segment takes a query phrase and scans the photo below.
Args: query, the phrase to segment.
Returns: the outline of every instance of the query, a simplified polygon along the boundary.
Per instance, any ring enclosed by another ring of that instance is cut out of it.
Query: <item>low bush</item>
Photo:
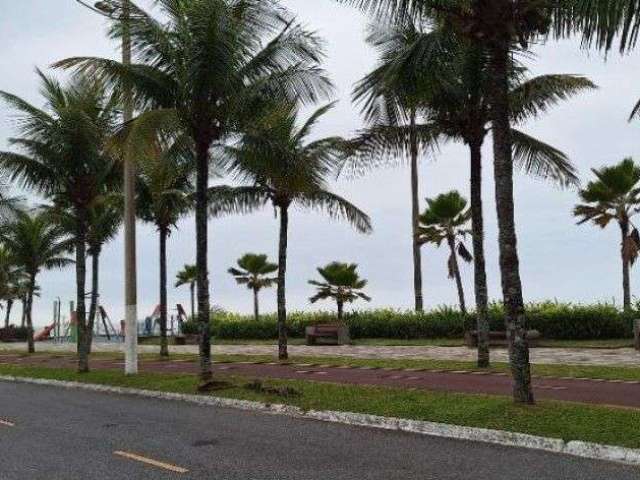
[[[627,338],[632,336],[632,325],[636,312],[625,314],[612,304],[585,305],[555,302],[542,302],[527,305],[527,324],[529,329],[539,330],[544,338],[562,340],[589,340]],[[349,326],[352,338],[382,338],[403,339],[440,338],[461,338],[466,330],[474,329],[476,318],[474,313],[464,316],[459,310],[448,307],[440,307],[427,312],[419,313],[386,309],[355,311],[345,314],[345,321]],[[211,336],[222,339],[245,339],[268,340],[277,338],[277,316],[273,314],[263,315],[258,322],[253,317],[220,311],[212,313]],[[288,315],[289,336],[300,338],[304,336],[305,327],[314,324],[336,322],[335,312],[293,312]],[[497,331],[505,331],[502,304],[492,304],[489,313],[491,329]],[[184,333],[198,333],[196,322],[187,322],[184,327]]]
[[[23,342],[27,340],[28,335],[28,331],[26,327],[17,327],[12,325],[7,328],[0,329],[0,342]]]

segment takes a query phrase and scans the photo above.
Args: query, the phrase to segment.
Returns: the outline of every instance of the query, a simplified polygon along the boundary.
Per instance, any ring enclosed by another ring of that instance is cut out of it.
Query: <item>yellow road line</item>
[[[4,420],[0,419],[0,425],[1,425],[9,427],[13,427],[16,425],[12,422],[11,422]]]
[[[114,455],[118,456],[159,468],[178,473],[186,473],[189,471],[187,469],[174,465],[145,457],[131,453],[123,451],[115,451]]]

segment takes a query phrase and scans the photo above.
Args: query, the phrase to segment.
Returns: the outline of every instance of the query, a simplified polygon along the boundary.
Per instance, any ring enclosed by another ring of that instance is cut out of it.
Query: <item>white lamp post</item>
[[[135,165],[131,158],[124,158],[124,224],[125,246],[125,374],[130,375],[137,374],[138,370],[137,343],[137,272],[136,249],[136,223],[135,200]],[[130,0],[121,0],[121,11],[117,18],[123,23],[122,48],[122,62],[126,65],[131,64],[131,41],[129,20],[130,16]],[[101,15],[112,19],[116,19],[115,8],[106,1],[96,2],[93,7],[82,0],[75,0],[80,4]],[[131,121],[133,114],[132,98],[130,92],[125,92],[125,97],[123,117],[125,123]]]

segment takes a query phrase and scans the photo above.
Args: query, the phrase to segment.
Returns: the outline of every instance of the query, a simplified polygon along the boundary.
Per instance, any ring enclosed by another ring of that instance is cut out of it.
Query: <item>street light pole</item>
[[[137,322],[137,270],[136,247],[135,171],[135,164],[128,154],[124,160],[124,192],[125,196],[124,207],[125,264],[125,374],[133,375],[138,373],[138,366],[137,345],[138,341]],[[123,64],[131,65],[130,6],[129,0],[123,0],[123,26],[122,49]],[[125,93],[124,103],[124,123],[130,122],[133,117],[132,93],[128,89]]]
[[[137,322],[137,271],[136,248],[135,170],[135,165],[132,159],[127,155],[124,159],[124,229],[125,251],[125,324],[125,374],[134,375],[138,373],[138,366],[137,345],[138,341]],[[122,63],[129,66],[132,60],[131,47],[130,22],[131,8],[130,0],[121,0],[121,12],[118,18],[122,23]],[[89,5],[82,0],[75,0],[80,4],[98,13],[111,19],[115,19],[114,10],[107,2],[101,1],[92,6]],[[131,92],[128,88],[124,95],[123,119],[126,124],[133,119],[133,101]]]

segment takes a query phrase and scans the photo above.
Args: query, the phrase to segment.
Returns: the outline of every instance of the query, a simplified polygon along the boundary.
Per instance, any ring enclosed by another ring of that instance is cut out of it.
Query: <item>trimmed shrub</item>
[[[611,304],[585,305],[555,302],[542,302],[527,305],[527,316],[528,328],[539,330],[545,339],[582,340],[632,338],[632,324],[637,312],[625,314]],[[345,314],[345,322],[349,326],[352,338],[389,338],[406,340],[429,338],[461,338],[466,330],[475,329],[475,315],[471,313],[465,317],[459,310],[448,307],[440,307],[430,311],[421,313],[384,309],[352,312]],[[212,312],[211,333],[213,337],[223,339],[244,339],[271,340],[277,338],[277,316],[273,314],[264,315],[258,322],[251,317],[220,311]],[[288,315],[289,336],[302,339],[306,326],[337,321],[335,312],[293,312]],[[501,331],[505,329],[502,304],[490,305],[489,318],[492,331]],[[184,333],[198,333],[197,324],[191,321],[184,324]]]
[[[17,327],[12,325],[7,328],[0,329],[0,342],[22,342],[27,341],[28,333],[28,329],[25,327]]]

